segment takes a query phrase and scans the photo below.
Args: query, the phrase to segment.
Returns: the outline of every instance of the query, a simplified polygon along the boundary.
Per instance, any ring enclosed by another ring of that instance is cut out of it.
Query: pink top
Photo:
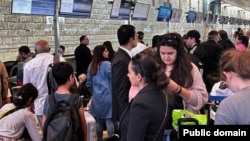
[[[235,50],[241,51],[245,51],[246,50],[246,46],[243,44],[237,44],[235,48],[237,49]]]

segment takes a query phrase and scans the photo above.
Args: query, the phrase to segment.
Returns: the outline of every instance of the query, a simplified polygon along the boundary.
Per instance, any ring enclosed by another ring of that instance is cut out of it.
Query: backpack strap
[[[48,125],[52,118],[52,115],[51,114],[53,114],[56,107],[56,101],[54,97],[54,94],[50,94],[48,98],[49,102],[49,106],[50,106],[52,112],[47,118],[46,116],[46,120],[44,124],[43,131],[43,137],[42,141],[46,141],[47,139],[47,133]]]
[[[0,114],[0,119],[1,119],[6,116],[14,112],[18,109],[16,106],[14,106],[10,108],[5,110],[1,113]]]
[[[49,71],[52,69],[53,65],[54,64],[60,62],[60,56],[58,55],[54,55],[53,58],[53,63],[49,64],[47,76],[47,80],[48,94],[52,94],[52,92],[50,84],[51,84],[50,77],[48,76],[53,76],[52,71]]]
[[[81,126],[81,122],[80,117],[78,113],[78,109],[75,108],[74,105],[80,96],[79,94],[72,93],[68,102],[70,106],[72,114],[73,122],[74,120],[73,128],[73,132],[76,133],[74,136],[78,135],[77,136],[77,138],[82,139],[83,139],[82,129]]]
[[[53,63],[57,63],[60,62],[60,56],[59,55],[54,55],[53,62]]]
[[[71,107],[73,107],[75,103],[76,99],[77,100],[79,96],[78,94],[71,94],[71,95],[68,102]]]
[[[50,94],[52,95],[49,95],[49,105],[52,111],[54,111],[54,110],[56,107],[56,101],[54,97],[54,94]]]
[[[15,106],[13,106],[5,111],[2,111],[4,112],[0,114],[0,119],[1,119],[6,116],[10,114],[15,112],[16,111],[21,110],[19,109],[23,109],[26,107],[20,107],[13,105]]]
[[[56,107],[57,102],[56,101],[54,95],[55,94],[51,94],[50,96],[49,94],[49,103],[50,107],[52,110],[53,112]],[[68,104],[72,107],[73,107],[76,100],[78,99],[79,95],[77,94],[71,94],[69,100],[68,99]]]
[[[52,71],[49,70],[52,69],[53,64],[49,64],[47,75],[47,80],[48,94],[51,95],[52,93],[50,83],[51,83],[50,78],[51,74],[52,76]]]

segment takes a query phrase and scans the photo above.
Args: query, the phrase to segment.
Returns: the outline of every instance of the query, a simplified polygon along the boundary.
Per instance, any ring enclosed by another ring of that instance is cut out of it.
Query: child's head
[[[27,104],[32,101],[33,101],[37,98],[38,94],[38,90],[37,89],[33,84],[29,83],[28,83],[24,85],[17,91],[17,93],[14,97],[13,102],[15,106],[20,107],[28,107],[28,105]]]
[[[67,83],[67,82],[70,78],[71,77],[73,78],[74,74],[74,71],[72,65],[67,62],[57,62],[59,63],[55,63],[53,66],[52,73],[56,82],[58,86],[60,86],[66,83]],[[71,79],[73,80],[75,79]]]

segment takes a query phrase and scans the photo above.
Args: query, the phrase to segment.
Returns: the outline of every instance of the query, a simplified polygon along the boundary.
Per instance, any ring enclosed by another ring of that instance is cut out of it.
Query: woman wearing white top
[[[28,83],[23,86],[19,90],[14,98],[14,99],[13,103],[10,103],[3,106],[0,110],[0,115],[4,115],[2,114],[7,112],[5,111],[13,111],[11,112],[0,119],[0,126],[1,124],[0,133],[0,140],[17,140],[22,139],[22,135],[26,127],[27,130],[31,139],[32,140],[37,141],[41,141],[42,139],[42,134],[41,129],[34,114],[33,107],[34,109],[34,101],[37,97],[38,96],[38,92],[36,88],[30,83]],[[14,111],[9,109],[15,109]]]

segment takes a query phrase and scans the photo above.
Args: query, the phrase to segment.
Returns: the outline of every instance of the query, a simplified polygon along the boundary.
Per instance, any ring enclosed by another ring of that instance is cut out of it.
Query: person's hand
[[[11,101],[10,97],[4,97],[4,103],[10,103]]]
[[[176,82],[171,79],[170,78],[169,86],[168,84],[168,89],[173,92],[174,92],[178,91],[179,86]]]
[[[80,74],[78,77],[79,81],[80,84],[85,81],[87,77],[86,74],[82,73],[84,74]]]
[[[10,97],[3,97],[3,100],[1,104],[0,102],[0,108],[6,104],[11,102]]]
[[[91,100],[92,102],[91,98],[87,104],[87,107],[90,108],[91,104]]]

